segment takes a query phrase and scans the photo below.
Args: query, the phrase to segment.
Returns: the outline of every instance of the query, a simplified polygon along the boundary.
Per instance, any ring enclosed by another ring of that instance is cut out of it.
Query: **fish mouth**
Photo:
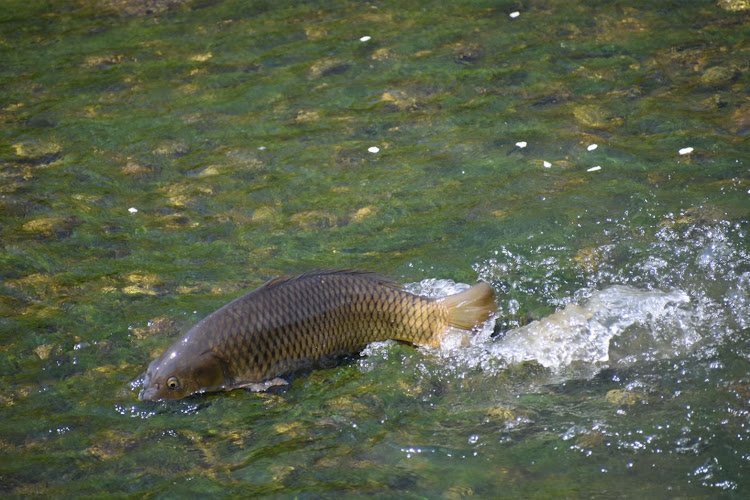
[[[141,389],[138,396],[140,401],[156,401],[160,399],[157,396],[158,387],[148,387]]]
[[[150,385],[150,377],[148,373],[143,376],[142,387],[138,395],[139,400],[144,401],[155,401],[159,399],[157,395],[159,388],[158,384]]]

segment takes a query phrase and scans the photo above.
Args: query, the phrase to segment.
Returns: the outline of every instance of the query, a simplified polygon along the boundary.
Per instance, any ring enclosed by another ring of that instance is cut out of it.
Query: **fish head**
[[[209,350],[198,353],[193,353],[186,350],[181,350],[179,346],[173,346],[153,361],[146,370],[143,381],[143,386],[139,394],[139,399],[146,401],[173,400],[180,399],[196,393],[220,390],[224,388],[226,380],[223,364],[218,356],[213,352]]]

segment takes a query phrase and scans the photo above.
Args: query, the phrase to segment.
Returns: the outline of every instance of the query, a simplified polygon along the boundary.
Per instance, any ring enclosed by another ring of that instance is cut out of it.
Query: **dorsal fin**
[[[400,289],[402,286],[386,276],[374,272],[351,269],[332,269],[330,270],[319,270],[306,272],[298,275],[286,275],[273,278],[262,285],[258,288],[270,288],[282,285],[286,283],[321,277],[329,276],[333,277],[340,276],[354,276],[373,281],[381,285]]]

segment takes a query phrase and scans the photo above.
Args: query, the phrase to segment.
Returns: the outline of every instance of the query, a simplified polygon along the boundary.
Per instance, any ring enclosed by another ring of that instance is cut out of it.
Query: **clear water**
[[[750,477],[750,207],[747,9],[741,1],[642,2],[372,2],[110,1],[8,2],[0,7],[0,415],[0,492],[13,496],[228,496],[324,498],[367,495],[410,498],[747,497]],[[290,385],[263,393],[236,391],[166,404],[137,401],[139,377],[148,362],[199,318],[275,275],[329,267],[355,267],[386,273],[416,292],[441,297],[483,279],[498,291],[497,317],[472,337],[452,332],[438,350],[387,343],[371,344],[359,359],[295,378]]]

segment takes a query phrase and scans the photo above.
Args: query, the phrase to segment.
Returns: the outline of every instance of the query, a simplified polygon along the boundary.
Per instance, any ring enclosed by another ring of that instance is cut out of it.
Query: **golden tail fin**
[[[462,292],[439,299],[448,310],[448,321],[449,325],[460,329],[469,330],[480,325],[496,312],[498,307],[496,302],[493,288],[485,282],[482,282]]]

